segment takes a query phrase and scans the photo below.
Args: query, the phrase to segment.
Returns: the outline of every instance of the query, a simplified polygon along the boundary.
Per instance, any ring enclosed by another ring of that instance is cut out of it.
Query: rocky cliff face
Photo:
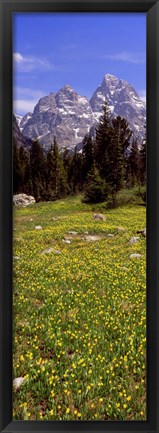
[[[13,132],[13,137],[15,140],[18,146],[22,146],[29,149],[30,148],[32,144],[32,140],[31,139],[24,136],[20,129],[16,118],[14,114],[13,116],[12,128]]]
[[[89,102],[85,96],[81,96],[77,93],[67,84],[55,94],[53,93],[40,99],[34,109],[33,113],[27,113],[22,119],[18,119],[20,129],[24,136],[30,139],[38,139],[47,151],[56,136],[57,141],[60,149],[67,147],[72,148],[82,142],[85,134],[89,132],[90,128],[98,124],[99,119],[102,114],[102,106],[106,100],[113,116],[119,115],[127,119],[131,129],[135,132],[136,136],[142,139],[144,133],[145,117],[146,114],[145,105],[140,99],[137,93],[129,83],[114,76],[109,74],[105,75],[101,84],[95,91]]]
[[[35,107],[33,113],[23,127],[23,135],[32,139],[38,138],[43,145],[47,149],[53,141],[55,135],[60,148],[65,147],[71,147],[82,141],[84,136],[93,124],[95,120],[90,104],[86,97],[82,97],[75,92],[69,85],[65,85],[56,95],[52,93],[48,96],[41,98]],[[24,117],[20,123],[20,127],[22,126]]]
[[[146,108],[144,103],[139,97],[137,93],[133,87],[129,83],[124,80],[119,79],[112,75],[106,74],[103,79],[102,83],[96,90],[90,100],[90,104],[92,108],[95,117],[98,122],[102,112],[102,106],[105,100],[107,100],[110,110],[113,116],[119,115],[127,120],[131,128],[139,138],[142,138],[144,131],[144,127],[146,120]]]

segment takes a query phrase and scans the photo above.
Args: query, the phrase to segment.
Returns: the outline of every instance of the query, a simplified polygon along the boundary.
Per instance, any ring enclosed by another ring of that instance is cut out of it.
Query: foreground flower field
[[[23,208],[15,208],[14,213],[13,288],[13,307],[14,321],[13,354],[14,378],[24,378],[22,385],[13,392],[13,419],[24,420],[146,420],[146,245],[145,238],[141,236],[136,244],[128,244],[129,240],[145,227],[146,212],[143,206],[123,207],[103,212],[107,219],[99,222],[93,218],[93,211],[98,212],[98,207],[93,208],[80,202],[78,197],[50,203],[40,203]],[[129,258],[132,253],[142,254],[140,258]],[[90,240],[88,236],[98,235],[98,240]],[[43,227],[36,230],[34,226]]]

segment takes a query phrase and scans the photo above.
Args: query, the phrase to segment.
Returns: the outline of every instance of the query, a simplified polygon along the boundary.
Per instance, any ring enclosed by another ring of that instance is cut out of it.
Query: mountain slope
[[[65,85],[56,95],[52,93],[48,96],[41,98],[35,107],[32,115],[23,128],[23,133],[24,135],[33,139],[38,138],[46,148],[52,143],[55,135],[60,148],[63,147],[75,145],[83,140],[84,135],[87,133],[94,122],[94,116],[88,99],[77,94],[69,85]]]
[[[144,127],[146,119],[146,112],[145,105],[135,90],[127,81],[119,79],[111,74],[106,74],[103,79],[102,83],[96,90],[90,100],[90,104],[94,113],[97,122],[102,113],[102,106],[105,100],[107,100],[110,110],[113,116],[119,115],[127,120],[129,124],[131,129],[141,138],[144,132]]]
[[[15,140],[18,146],[22,146],[28,148],[28,149],[30,148],[32,144],[32,140],[31,139],[24,136],[20,129],[17,121],[17,117],[13,114],[13,118],[12,127],[13,137]]]
[[[141,142],[144,133],[144,129],[146,112],[145,105],[140,99],[134,88],[127,82],[107,73],[100,84],[89,101],[85,96],[81,96],[70,87],[72,86],[66,85],[55,94],[51,93],[47,96],[42,97],[35,106],[33,113],[28,113],[20,120],[18,118],[20,129],[25,137],[32,139],[38,138],[46,150],[48,149],[53,142],[55,135],[60,149],[66,147],[72,148],[82,142],[85,134],[89,132],[90,128],[97,126],[99,119],[102,114],[102,106],[106,100],[113,116],[119,115],[127,119],[130,127]]]

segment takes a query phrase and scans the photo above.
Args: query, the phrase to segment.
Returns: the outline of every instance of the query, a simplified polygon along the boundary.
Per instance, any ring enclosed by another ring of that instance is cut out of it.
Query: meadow
[[[79,196],[53,202],[39,203],[25,207],[14,207],[13,256],[13,378],[23,377],[25,380],[19,389],[13,391],[13,419],[24,420],[146,420],[146,414],[146,242],[144,237],[140,236],[140,240],[134,244],[128,244],[131,237],[137,236],[136,231],[145,228],[146,214],[145,207],[138,204],[128,205],[108,210],[99,205],[93,206],[82,203]],[[102,212],[107,218],[103,221],[96,221],[93,216],[93,212]],[[132,253],[141,253],[141,258],[129,258]],[[89,240],[88,235],[98,236],[98,240]],[[42,229],[36,230],[35,226],[41,225]]]

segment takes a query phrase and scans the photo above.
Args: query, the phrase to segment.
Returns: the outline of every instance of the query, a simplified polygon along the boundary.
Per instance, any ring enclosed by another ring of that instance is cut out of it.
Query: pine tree
[[[106,183],[109,187],[112,198],[113,204],[114,206],[116,203],[116,197],[117,193],[123,185],[124,178],[125,160],[125,152],[127,148],[130,143],[131,131],[129,130],[127,122],[119,116],[115,119],[111,119],[107,105],[104,106],[104,113],[100,121],[99,126],[96,131],[95,158],[96,164],[102,178],[105,179]]]
[[[71,166],[72,162],[72,157],[70,151],[66,148],[64,151],[62,156],[64,169],[65,170],[66,180],[66,193],[67,195],[71,193],[72,188],[71,187],[71,174],[72,170]]]
[[[43,150],[37,139],[32,144],[30,155],[31,178],[33,190],[33,194],[37,201],[38,201],[45,198],[46,182],[46,163]]]
[[[22,146],[19,149],[20,170],[21,172],[21,191],[27,194],[28,193],[30,193],[29,188],[31,178],[30,163],[30,156],[29,151]]]
[[[54,200],[65,196],[66,194],[67,188],[67,184],[66,173],[64,167],[62,158],[59,152],[58,145],[56,141],[56,138],[54,136],[54,144],[53,144],[48,152],[47,157],[47,192],[49,199],[50,199]]]
[[[107,103],[103,106],[103,115],[101,116],[98,128],[96,130],[96,136],[94,150],[94,156],[96,165],[99,170],[100,174],[105,180],[109,182],[110,170],[110,161],[111,143],[112,133],[111,118]]]
[[[142,185],[144,185],[146,182],[146,132],[145,134],[140,151],[140,180]]]
[[[79,152],[78,154],[76,148],[72,157],[70,171],[70,186],[71,192],[72,194],[76,194],[82,191],[83,182],[82,175],[82,156]]]
[[[133,140],[128,161],[130,176],[130,180],[132,188],[134,185],[139,183],[140,171],[140,159],[139,148],[136,140],[134,138]]]
[[[124,156],[127,149],[130,145],[130,140],[132,135],[132,131],[129,128],[129,127],[128,123],[126,119],[121,117],[122,116],[117,116],[116,118],[112,119],[112,125],[115,130],[118,131],[118,136],[120,140],[121,145],[122,145],[123,154]]]
[[[110,183],[112,187],[112,195],[114,203],[115,204],[117,192],[123,187],[125,177],[126,167],[126,153],[127,149],[130,144],[130,140],[132,133],[129,128],[127,121],[119,116],[118,116],[112,120],[112,126],[113,128],[112,133],[111,162],[110,164],[111,168]]]
[[[83,183],[86,179],[86,177],[88,173],[91,169],[94,161],[94,155],[93,144],[92,139],[90,134],[88,135],[86,135],[83,140],[82,158],[82,167],[83,179]]]
[[[46,162],[47,168],[47,197],[50,201],[52,199],[54,200],[56,198],[55,185],[56,182],[54,169],[55,167],[55,163],[53,146],[52,144],[51,147],[48,151],[47,154],[47,164]]]
[[[93,164],[91,169],[87,176],[87,181],[85,185],[83,201],[86,203],[99,203],[105,201],[107,198],[108,193],[106,184],[105,180],[100,177],[99,171],[95,166],[95,164]]]
[[[21,188],[21,170],[19,154],[19,149],[17,144],[14,138],[13,139],[13,193],[19,193]]]

